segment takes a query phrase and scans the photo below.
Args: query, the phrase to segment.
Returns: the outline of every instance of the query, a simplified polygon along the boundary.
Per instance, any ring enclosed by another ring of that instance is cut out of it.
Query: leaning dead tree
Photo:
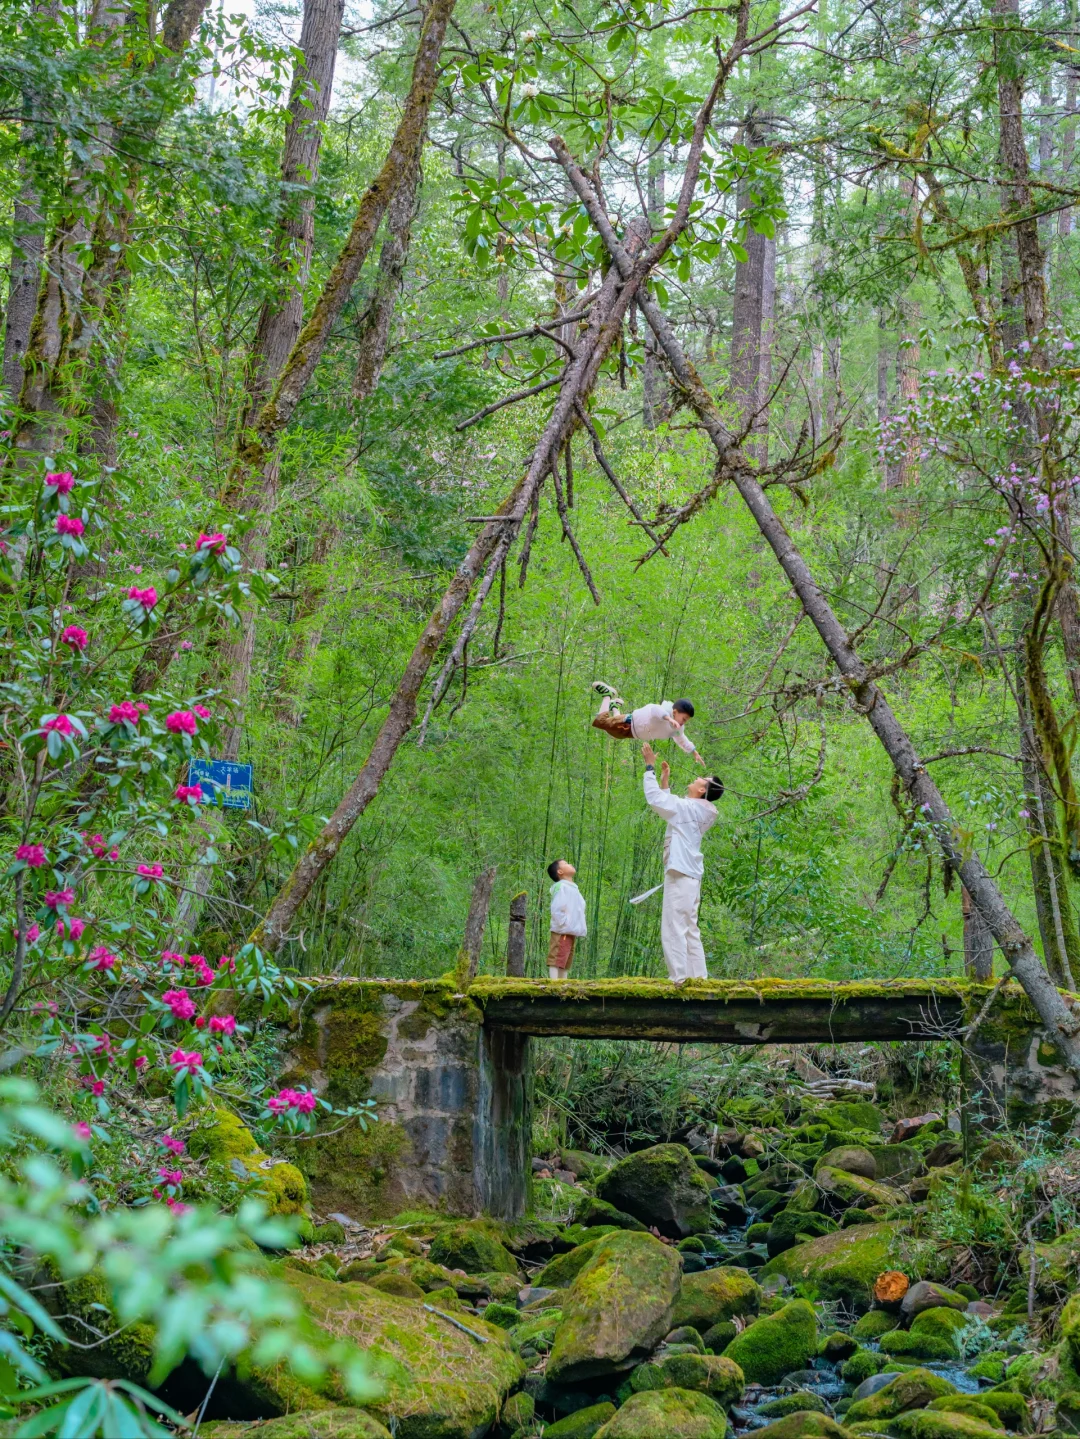
[[[774,510],[754,470],[725,424],[719,409],[657,302],[643,290],[636,301],[667,359],[673,375],[716,450],[722,475],[736,487],[849,688],[853,704],[873,728],[924,823],[933,833],[946,862],[958,876],[1001,949],[1011,973],[1017,978],[1074,1072],[1080,1075],[1080,1018],[1069,1007],[1037,955],[1032,942],[1008,906],[997,884],[976,853],[965,854],[958,839],[959,829],[948,806],[922,762],[912,742],[851,641],[803,557]],[[552,147],[613,261],[612,268],[627,276],[633,272],[635,261],[619,239],[596,190],[573,159],[565,143],[557,137]]]
[[[522,477],[479,533],[417,641],[391,699],[388,712],[365,763],[323,829],[304,852],[251,939],[265,951],[274,952],[288,936],[300,908],[377,792],[402,742],[415,722],[419,692],[439,651],[477,583],[497,573],[527,517],[533,515],[540,490],[557,465],[607,357],[618,340],[631,303],[640,295],[643,282],[688,226],[711,117],[733,68],[748,46],[749,0],[740,1],[733,44],[720,55],[711,88],[697,115],[687,154],[682,187],[669,224],[650,245],[648,224],[643,219],[629,227],[624,251],[628,267],[611,266],[589,306],[583,332],[573,345],[560,341],[568,353],[554,405]],[[296,375],[306,367],[304,331],[294,354],[295,373],[285,372],[257,427],[274,428],[291,401]],[[462,649],[479,617],[480,605],[473,604],[454,648]]]

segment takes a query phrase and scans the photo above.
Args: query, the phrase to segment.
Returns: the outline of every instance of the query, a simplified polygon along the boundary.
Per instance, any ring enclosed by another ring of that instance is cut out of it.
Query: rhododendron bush
[[[7,638],[0,678],[0,761],[5,789],[0,956],[5,977],[0,1012],[7,1052],[0,1064],[23,1075],[5,1082],[0,1133],[10,1161],[0,1188],[0,1224],[7,1242],[48,1260],[67,1278],[100,1263],[110,1284],[119,1324],[148,1319],[157,1325],[156,1381],[190,1352],[211,1372],[240,1355],[299,1355],[299,1368],[316,1375],[336,1365],[359,1394],[370,1391],[364,1364],[349,1346],[322,1347],[299,1337],[300,1307],[289,1291],[258,1277],[240,1245],[245,1236],[276,1249],[295,1243],[295,1222],[266,1219],[251,1179],[213,1177],[188,1161],[181,1126],[213,1097],[255,1127],[262,1142],[313,1131],[329,1105],[310,1094],[281,1105],[273,1073],[273,1039],[262,1027],[303,985],[246,944],[233,955],[190,953],[180,903],[198,841],[202,790],[187,780],[190,759],[214,752],[224,705],[215,693],[185,692],[180,667],[157,688],[135,687],[134,677],[148,647],[223,633],[270,592],[267,576],[244,568],[228,531],[177,537],[175,557],[150,584],[127,584],[124,532],[99,501],[99,485],[72,466],[64,470],[24,468],[14,481],[0,539],[0,601]],[[91,1380],[51,1385],[33,1354],[7,1333],[0,1342],[0,1393],[4,1376],[65,1409]],[[65,1344],[69,1338],[26,1288],[18,1267],[7,1296],[25,1329]],[[86,1401],[104,1406],[157,1403],[131,1385]],[[140,1268],[158,1277],[152,1289],[136,1281]],[[367,1123],[363,1106],[344,1120]],[[170,609],[184,620],[169,632]]]

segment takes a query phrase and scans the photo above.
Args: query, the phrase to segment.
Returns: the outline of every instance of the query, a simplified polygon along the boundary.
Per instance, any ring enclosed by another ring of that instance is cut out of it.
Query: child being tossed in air
[[[613,687],[601,681],[594,681],[591,688],[604,697],[599,711],[592,721],[592,725],[616,739],[634,739],[640,741],[671,739],[686,753],[693,756],[698,765],[704,766],[704,761],[684,731],[684,726],[695,713],[694,704],[688,699],[650,704],[624,714],[613,706],[626,704]]]
[[[568,977],[577,937],[587,935],[584,897],[573,880],[576,873],[575,867],[566,860],[555,860],[548,867],[548,873],[554,882],[551,889],[550,945],[547,959],[549,979],[556,980]]]

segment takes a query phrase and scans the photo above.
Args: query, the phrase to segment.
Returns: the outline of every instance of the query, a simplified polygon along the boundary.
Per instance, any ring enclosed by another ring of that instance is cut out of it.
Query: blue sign
[[[204,802],[228,808],[248,809],[252,805],[253,765],[217,760],[209,760],[192,758],[189,763],[188,783],[200,785]]]

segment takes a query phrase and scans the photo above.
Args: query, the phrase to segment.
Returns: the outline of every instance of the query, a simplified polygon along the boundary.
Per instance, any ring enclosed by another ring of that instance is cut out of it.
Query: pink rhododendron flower
[[[193,643],[189,640],[183,640],[180,644],[180,649],[183,651],[189,651],[193,649]]]
[[[69,625],[62,632],[60,636],[61,642],[80,652],[84,650],[88,643],[88,634],[86,630],[76,625]]]
[[[69,716],[65,714],[59,714],[41,725],[43,731],[54,731],[64,736],[69,736],[76,732]]]
[[[140,1055],[135,1057],[133,1062],[135,1069],[140,1071],[146,1067],[148,1061],[146,1055]]]
[[[103,946],[97,946],[91,953],[89,957],[93,969],[103,971],[112,969],[117,964],[118,956],[110,952]]]
[[[183,967],[185,963],[185,959],[182,954],[167,950],[162,952],[161,958],[163,963],[179,967]]]
[[[16,860],[22,860],[29,868],[37,868],[42,867],[47,863],[44,847],[36,844],[24,844],[17,847],[15,854]]]
[[[141,604],[145,609],[149,610],[155,607],[158,598],[156,590],[153,586],[142,588],[131,586],[128,590],[128,598]]]
[[[96,1056],[106,1055],[112,1050],[112,1038],[107,1034],[96,1035],[96,1042],[94,1052]]]
[[[188,1020],[194,1016],[196,1006],[184,988],[167,991],[161,998],[170,1009],[174,1017],[181,1020]]]
[[[195,714],[190,711],[176,711],[166,716],[165,727],[169,732],[178,734],[183,733],[194,736],[197,730],[197,722]]]
[[[109,713],[109,721],[114,724],[125,722],[138,724],[140,716],[139,711],[134,702],[126,700],[112,706]]]
[[[201,802],[202,796],[202,791],[200,785],[184,785],[182,784],[177,786],[175,793],[175,798],[184,801],[193,800],[197,802]]]
[[[60,939],[68,938],[74,942],[79,941],[87,926],[87,921],[80,918],[70,918],[66,920],[58,919],[56,923],[56,934]]]
[[[225,534],[220,532],[212,534],[200,533],[196,547],[197,551],[205,549],[218,554],[223,553],[227,543]]]
[[[44,486],[54,488],[57,494],[69,494],[75,483],[73,473],[69,472],[62,472],[46,473]]]
[[[199,1016],[194,1021],[194,1026],[200,1030],[205,1028],[207,1022],[205,1016]]]
[[[44,902],[47,907],[53,909],[71,904],[75,898],[75,889],[67,888],[60,891],[45,891]]]
[[[159,879],[163,877],[163,866],[157,862],[153,864],[141,864],[137,866],[137,873],[141,876],[150,879]]]
[[[104,857],[106,851],[106,847],[102,835],[98,834],[91,836],[87,836],[84,831],[81,836],[84,842],[95,858],[99,859]]]
[[[61,535],[67,535],[81,537],[85,527],[81,518],[65,514],[58,514],[55,523],[56,532]]]
[[[119,857],[119,849],[113,848],[108,853],[107,858],[112,861],[116,861]]]
[[[104,1093],[105,1087],[105,1081],[101,1079],[96,1079],[91,1075],[83,1075],[80,1080],[80,1087],[88,1089],[93,1096],[99,1097]]]
[[[232,1015],[214,1016],[210,1018],[209,1025],[210,1032],[222,1033],[228,1035],[234,1034],[236,1027],[236,1018]]]
[[[194,704],[193,709],[196,715],[203,720],[210,720],[212,716],[210,710],[204,706],[199,704]]]
[[[179,1047],[169,1055],[169,1062],[177,1072],[185,1070],[193,1076],[202,1066],[203,1056],[197,1051],[186,1052]]]
[[[302,1113],[310,1113],[316,1108],[317,1102],[317,1098],[315,1094],[310,1091],[300,1093],[296,1102],[296,1108]]]
[[[179,1185],[183,1179],[183,1174],[181,1170],[177,1169],[170,1169],[166,1167],[160,1167],[157,1171],[158,1176],[166,1183],[170,1185]]]
[[[227,955],[223,955],[218,962],[218,970],[225,969],[230,973],[235,973],[236,967],[235,959]]]
[[[186,1147],[184,1141],[169,1135],[160,1136],[160,1143],[170,1152],[176,1155],[181,1155],[185,1153]]]
[[[180,1201],[173,1198],[167,1198],[166,1201],[167,1206],[173,1214],[181,1215],[189,1211],[190,1206]]]
[[[317,1096],[311,1091],[298,1091],[288,1088],[282,1090],[274,1097],[269,1100],[267,1106],[273,1113],[281,1113],[290,1108],[294,1108],[303,1113],[310,1113],[315,1109],[317,1102]]]
[[[36,941],[40,934],[40,930],[37,924],[32,924],[25,933],[25,937],[28,944],[32,944]],[[14,938],[18,940],[18,928],[13,926],[12,933]]]
[[[75,1123],[72,1127],[75,1135],[81,1141],[89,1141],[92,1137],[90,1124],[85,1121]]]

